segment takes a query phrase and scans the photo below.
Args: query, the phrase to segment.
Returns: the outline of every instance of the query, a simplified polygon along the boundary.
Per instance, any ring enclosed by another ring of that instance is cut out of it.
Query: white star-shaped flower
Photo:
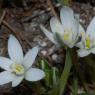
[[[1,72],[0,75],[0,85],[6,84],[7,83],[12,82],[12,87],[14,87],[20,84],[21,82],[24,78],[29,81],[36,81],[40,80],[45,77],[45,75],[44,71],[43,71],[39,69],[30,67],[33,65],[33,64],[37,55],[39,50],[38,46],[35,47],[31,49],[27,52],[25,56],[23,56],[23,53],[22,48],[18,40],[12,35],[10,35],[8,42],[8,51],[10,59],[9,58],[1,57],[0,58],[0,67],[4,69],[6,71]]]
[[[82,30],[85,32],[80,32],[82,33],[82,37],[81,41],[77,44],[77,47],[81,48],[78,50],[78,54],[80,57],[84,57],[90,54],[91,53],[95,54],[95,17],[94,17],[87,28],[87,29],[86,33],[85,30]]]
[[[65,5],[62,9],[61,7],[60,14],[61,24],[58,19],[54,17],[51,18],[50,23],[51,28],[52,32],[50,32],[42,25],[40,26],[45,35],[55,44],[57,45],[60,44],[60,43],[58,43],[60,39],[61,45],[62,44],[64,44],[71,48],[74,47],[79,37],[79,23],[78,19],[80,18],[77,18],[74,14],[73,10],[70,8],[66,6]]]

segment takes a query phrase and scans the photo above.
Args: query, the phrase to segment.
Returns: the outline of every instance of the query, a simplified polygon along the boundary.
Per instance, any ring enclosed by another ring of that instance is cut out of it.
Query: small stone
[[[58,47],[54,45],[54,46],[51,47],[48,51],[48,55],[50,55],[54,53],[55,51],[59,49],[59,47]]]
[[[4,48],[0,48],[0,56],[3,54],[4,50]]]
[[[79,88],[81,89],[78,89],[78,94],[82,94],[85,93],[83,88]]]
[[[94,12],[95,11],[95,7],[93,7]]]
[[[80,19],[80,23],[85,24],[85,20],[84,19]]]
[[[57,61],[58,57],[58,55],[57,54],[53,54],[52,56],[52,60],[55,61]]]
[[[47,51],[46,50],[42,50],[41,53],[44,57],[45,56],[47,55]]]
[[[35,42],[41,42],[41,38],[37,36],[37,37],[32,40]]]
[[[61,63],[63,60],[63,56],[62,55],[54,54],[51,56],[53,58],[51,59],[57,63]]]
[[[42,47],[46,47],[47,45],[47,43],[45,42],[39,41],[39,45]]]

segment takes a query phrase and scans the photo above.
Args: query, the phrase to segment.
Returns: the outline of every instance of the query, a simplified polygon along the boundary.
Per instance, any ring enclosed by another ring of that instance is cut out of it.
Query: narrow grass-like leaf
[[[74,79],[72,87],[72,95],[77,95],[78,91],[78,82],[77,78],[74,78]]]

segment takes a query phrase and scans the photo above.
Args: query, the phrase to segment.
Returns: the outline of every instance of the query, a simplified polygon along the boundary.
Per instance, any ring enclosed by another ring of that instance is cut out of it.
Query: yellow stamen
[[[69,33],[64,33],[63,38],[66,42],[69,38]]]
[[[89,37],[87,37],[85,41],[85,48],[88,49],[91,47],[91,41]]]
[[[25,69],[24,68],[21,64],[12,64],[11,67],[12,71],[18,75],[20,75],[24,74]]]

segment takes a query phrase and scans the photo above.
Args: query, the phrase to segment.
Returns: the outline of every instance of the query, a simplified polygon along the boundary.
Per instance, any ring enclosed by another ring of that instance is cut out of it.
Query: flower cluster
[[[77,52],[80,57],[83,57],[88,55],[91,53],[95,54],[95,17],[93,18],[88,27],[86,32],[79,22],[79,15],[75,15],[72,9],[68,7],[64,6],[60,11],[60,17],[61,23],[56,17],[52,17],[50,21],[50,25],[52,32],[50,32],[42,25],[40,25],[41,28],[44,33],[55,45],[69,47],[69,48],[73,48],[75,46],[79,48],[79,49]],[[18,40],[12,35],[11,34],[8,40],[8,53],[10,58],[0,57],[0,67],[4,69],[6,71],[1,72],[0,75],[0,85],[2,85],[10,82],[12,83],[12,87],[19,85],[24,78],[29,81],[36,81],[40,80],[45,77],[45,75],[44,71],[41,70],[33,67],[32,66],[39,51],[39,47],[37,46],[31,49],[27,52],[25,56],[24,56],[22,48]],[[78,42],[79,40],[79,38],[81,38],[80,42]]]
[[[84,29],[79,22],[79,15],[75,15],[72,9],[66,6],[65,5],[62,9],[61,7],[60,14],[61,23],[57,18],[53,17],[52,17],[50,21],[50,25],[52,32],[50,32],[42,25],[40,25],[41,29],[44,33],[54,44],[63,46],[64,45],[69,47],[70,48],[74,48],[72,47],[76,46],[81,49],[78,50],[78,54],[81,58],[82,57],[86,56],[91,53],[95,54],[95,16],[93,19],[87,29],[87,31],[86,33]],[[78,41],[80,37],[81,39],[81,40],[79,43]]]

